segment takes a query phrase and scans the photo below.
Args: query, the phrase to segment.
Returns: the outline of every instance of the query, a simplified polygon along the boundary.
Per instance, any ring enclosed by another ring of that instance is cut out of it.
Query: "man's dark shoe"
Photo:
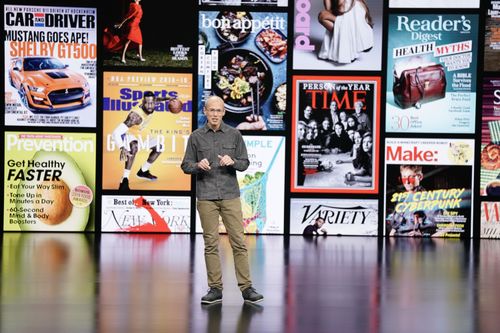
[[[128,191],[130,190],[129,185],[129,183],[128,178],[123,178],[119,186],[119,191]]]
[[[222,290],[217,288],[211,287],[213,288],[210,288],[207,294],[201,298],[201,303],[204,304],[211,304],[215,303],[222,302]]]
[[[257,303],[263,300],[264,299],[263,295],[259,294],[253,287],[249,287],[242,291],[242,295],[245,302],[256,303]]]
[[[144,171],[141,170],[143,169],[139,169],[139,171],[137,173],[137,177],[148,180],[153,181],[157,180],[157,176],[152,175],[149,171],[150,170]]]

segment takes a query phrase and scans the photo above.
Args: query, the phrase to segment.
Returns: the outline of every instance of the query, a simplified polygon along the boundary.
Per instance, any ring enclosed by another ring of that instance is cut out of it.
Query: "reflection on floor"
[[[500,240],[463,241],[450,239],[430,239],[351,237],[322,237],[306,239],[301,236],[246,236],[254,286],[266,296],[260,305],[244,304],[236,284],[231,252],[227,237],[222,235],[221,244],[224,284],[223,304],[202,306],[199,299],[207,290],[201,235],[116,234],[88,235],[80,234],[4,233],[1,245],[0,332],[104,332],[108,333],[139,332],[368,332],[440,332],[500,332],[500,324],[496,316],[500,310]]]

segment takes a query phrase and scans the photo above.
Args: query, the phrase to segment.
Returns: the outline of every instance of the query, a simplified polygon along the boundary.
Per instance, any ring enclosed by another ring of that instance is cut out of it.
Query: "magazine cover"
[[[483,201],[481,204],[481,229],[480,238],[500,238],[500,202]]]
[[[451,133],[475,133],[475,106],[476,100],[478,15],[466,14],[455,15],[443,14],[391,14],[389,18],[386,109],[386,132]]]
[[[392,8],[479,8],[480,0],[425,0],[389,0],[389,7]]]
[[[342,76],[293,76],[292,124],[291,192],[355,193],[378,193],[378,180],[380,96],[380,77]]]
[[[183,173],[180,167],[189,135],[192,127],[192,74],[156,73],[104,72],[103,97],[103,189],[124,192],[131,190],[191,190],[191,176]],[[182,101],[182,108],[171,112],[170,102],[173,98]],[[154,104],[145,106],[148,100],[154,101]],[[154,97],[146,97],[152,93]]]
[[[102,219],[101,232],[143,232],[176,233],[190,233],[190,197],[156,196],[114,196],[104,195],[102,198],[102,206],[101,217]]]
[[[243,224],[245,233],[250,234],[284,234],[284,184],[285,164],[285,138],[278,136],[259,137],[255,136],[244,136],[244,140],[246,145],[250,162],[248,169],[242,172],[237,172],[237,177],[240,189],[240,193],[243,215]],[[196,232],[202,232],[201,223],[198,212],[196,218]],[[219,232],[225,233],[226,231],[221,219],[219,225]]]
[[[380,70],[382,58],[383,0],[346,0],[342,2],[327,0],[323,1],[301,0],[294,0],[294,15],[293,70]]]
[[[473,208],[472,202],[473,184],[474,140],[468,139],[401,139],[387,138],[386,142],[385,217],[386,215],[385,235],[392,236],[437,237],[465,237],[472,234],[472,225],[471,221]]]
[[[4,231],[45,231],[49,232],[68,231],[94,231],[95,201],[96,135],[92,133],[74,133],[6,132],[4,146],[5,151],[4,170]]]
[[[290,234],[302,235],[306,236],[315,235],[345,235],[378,236],[378,200],[326,199],[296,199],[292,198],[290,210]]]
[[[198,79],[198,128],[205,125],[206,119],[203,108],[207,96],[216,95],[224,99],[226,112],[223,119],[225,123],[242,130],[285,130],[287,63],[287,14],[275,12],[220,11],[199,11]]]
[[[83,127],[96,127],[96,64],[97,60],[96,29],[97,19],[96,8],[60,7],[4,5],[4,38],[5,98],[5,125],[18,126]]]
[[[481,131],[480,175],[480,195],[485,195],[497,197],[500,196],[500,167],[500,77],[484,77],[483,81],[482,116]]]
[[[288,7],[288,0],[198,0],[199,5],[227,6],[266,6],[270,7],[274,6],[283,7]]]
[[[489,0],[491,1],[486,1],[488,4],[487,10],[485,18],[485,29],[484,62],[484,71],[500,71],[500,1]]]
[[[191,1],[176,1],[175,6],[163,8],[154,1],[107,0],[102,2],[103,24],[102,30],[103,62],[104,66],[156,67],[185,68],[192,68],[195,36],[192,26],[196,19],[195,3]],[[174,16],[179,16],[181,21],[174,19]]]

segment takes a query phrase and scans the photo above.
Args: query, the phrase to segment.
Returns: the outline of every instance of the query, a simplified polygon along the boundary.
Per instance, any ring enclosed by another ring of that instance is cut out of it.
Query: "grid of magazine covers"
[[[150,1],[111,0],[104,2],[71,0],[59,3],[27,0],[3,4],[4,40],[3,197],[3,231],[166,233],[201,233],[194,178],[180,169],[190,134],[208,122],[202,107],[210,95],[222,97],[225,109],[223,122],[241,131],[250,161],[249,168],[237,174],[245,233],[313,236],[336,235],[406,237],[500,238],[500,0],[324,0],[203,0],[176,2],[176,13],[182,13],[182,24],[173,21]],[[218,231],[227,232],[221,219]]]

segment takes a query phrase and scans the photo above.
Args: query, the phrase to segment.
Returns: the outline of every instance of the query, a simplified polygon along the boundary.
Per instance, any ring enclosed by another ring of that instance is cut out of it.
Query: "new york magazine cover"
[[[191,130],[192,118],[192,74],[164,73],[115,72],[104,72],[103,101],[103,190],[118,190],[123,179],[126,175],[126,162],[120,160],[120,151],[119,144],[123,144],[129,154],[135,150],[133,142],[137,142],[137,150],[132,160],[133,162],[128,176],[129,190],[189,190],[191,186],[190,176],[183,173],[180,166]],[[121,142],[117,142],[116,134],[132,112],[136,114],[142,114],[141,110],[144,96],[147,91],[154,93],[155,97],[163,99],[176,98],[183,102],[182,110],[176,114],[169,111],[169,100],[157,102],[153,113],[142,121],[140,125],[129,127],[124,135],[118,135]],[[156,179],[141,176],[139,172],[148,160],[149,166],[148,170]]]
[[[225,123],[242,130],[267,130],[272,131],[285,130],[287,63],[288,54],[287,45],[287,13],[280,12],[224,11],[199,11],[198,78],[198,128],[206,124],[206,117],[203,111],[204,102],[209,95],[216,95],[224,99],[226,111],[223,119]]]
[[[5,124],[17,126],[91,127],[96,127],[96,65],[97,59],[96,32],[97,17],[96,8],[4,5],[4,35],[5,101]]]
[[[500,164],[500,77],[483,77],[482,119],[481,126],[481,142],[480,165],[480,195],[486,196],[496,197],[500,196]]]
[[[475,133],[475,107],[476,103],[478,15],[472,14],[409,14],[389,14],[389,29],[387,63],[386,118],[386,131],[398,133],[406,132],[415,133]]]
[[[383,0],[345,0],[342,5],[341,1],[293,0],[294,7],[293,70],[380,70],[382,59]]]
[[[380,77],[344,76],[293,76],[292,123],[292,137],[291,192],[355,193],[378,193],[378,162],[380,102]]]
[[[285,152],[286,142],[285,137],[279,136],[252,136],[244,135],[243,138],[247,148],[250,164],[247,170],[236,173],[240,190],[240,196],[242,207],[244,232],[248,234],[284,234],[284,212],[285,198],[284,194]],[[196,231],[201,232],[201,223],[198,212],[196,218]],[[219,231],[225,234],[226,230],[220,218]]]
[[[437,237],[464,237],[472,233],[472,225],[471,221],[473,208],[472,203],[473,184],[474,140],[468,139],[403,139],[387,138],[385,147],[386,151],[385,177],[385,235],[392,236]]]

